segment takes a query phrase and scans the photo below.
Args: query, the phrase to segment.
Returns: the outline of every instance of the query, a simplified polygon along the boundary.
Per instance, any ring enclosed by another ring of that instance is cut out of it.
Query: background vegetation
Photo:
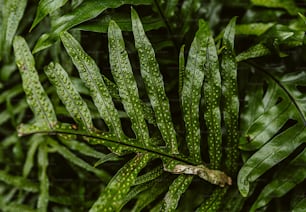
[[[223,1],[177,0],[129,0],[117,1],[85,0],[40,0],[0,0],[0,184],[0,208],[4,211],[227,211],[306,211],[305,184],[306,172],[305,133],[306,115],[306,59],[305,38],[306,20],[305,16],[306,1],[278,0]],[[232,185],[223,187],[214,184],[230,184],[227,177],[221,182],[213,183],[223,178],[207,176],[213,170],[223,171],[232,178]],[[191,167],[195,175],[185,175],[186,171],[177,172],[176,165]]]

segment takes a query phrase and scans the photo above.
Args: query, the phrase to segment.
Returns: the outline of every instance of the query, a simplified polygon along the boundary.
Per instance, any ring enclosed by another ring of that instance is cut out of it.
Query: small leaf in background
[[[48,138],[48,143],[61,155],[72,163],[84,169],[97,175],[103,182],[107,182],[110,178],[109,174],[106,171],[95,168],[91,165],[76,155],[72,152],[66,147],[61,145],[55,140],[50,138],[49,140]]]
[[[33,192],[37,192],[39,191],[39,187],[38,184],[31,182],[33,181],[28,180],[23,177],[19,176],[15,176],[7,174],[6,171],[2,170],[0,170],[0,181],[4,182],[9,185],[12,185],[17,188],[27,191]]]
[[[47,212],[49,199],[49,181],[47,173],[47,169],[49,164],[48,159],[48,148],[46,142],[44,142],[39,146],[37,159],[38,163],[39,172],[40,190],[39,198],[38,199],[37,203],[37,207],[40,211],[45,212]]]
[[[0,23],[2,25],[1,28],[2,37],[1,35],[0,37],[3,40],[0,40],[0,62],[3,56],[7,61],[9,59],[8,58],[12,42],[18,28],[18,26],[22,18],[27,4],[27,0],[8,0],[3,2],[1,6],[3,11],[2,10],[3,19]]]
[[[252,23],[248,24],[241,24],[237,25],[235,29],[236,29],[236,34],[239,35],[254,35],[259,36],[265,32],[275,24],[273,23]]]
[[[178,91],[180,99],[181,101],[182,97],[182,91],[183,83],[185,68],[185,58],[184,53],[185,49],[185,45],[182,45],[180,49],[179,58],[179,87]]]
[[[49,14],[50,14],[66,4],[68,0],[57,0],[53,1],[47,0],[40,0],[38,6],[35,18],[30,29],[30,31],[39,23],[41,22],[43,18]]]
[[[25,40],[21,36],[16,36],[13,43],[16,60],[16,63],[20,71],[22,78],[24,91],[27,97],[27,101],[35,116],[36,121],[49,126],[49,128],[56,124],[57,120],[52,104],[49,98],[45,92],[40,82],[38,74],[35,67],[35,63],[33,55],[32,55],[28,46]]]
[[[34,158],[35,154],[39,147],[39,146],[43,141],[44,140],[42,136],[37,135],[33,135],[29,142],[30,143],[30,147],[27,153],[26,160],[24,164],[23,171],[23,177],[27,178],[32,169],[34,165]]]
[[[250,48],[245,51],[242,52],[236,56],[237,63],[238,62],[239,62],[250,59],[255,58],[261,57],[264,56],[268,55],[272,52],[266,46],[260,43],[255,45],[250,47]]]
[[[103,33],[107,33],[108,27],[111,20],[115,21],[118,24],[122,31],[132,31],[132,25],[130,15],[118,13],[110,13],[112,14],[107,14],[89,22],[86,22],[75,27],[77,29],[84,30],[82,31],[87,31]],[[145,16],[142,19],[142,21],[143,27],[145,31],[156,30],[160,29],[160,28],[164,27],[165,23],[161,21],[159,17]]]
[[[261,6],[271,8],[281,8],[286,10],[292,15],[296,15],[299,10],[299,8],[295,5],[295,1],[293,0],[251,0],[252,3],[257,6]]]
[[[137,49],[140,62],[140,66],[142,78],[144,81],[149,98],[154,111],[157,125],[162,135],[167,147],[169,148],[172,154],[178,154],[178,147],[177,143],[176,134],[171,117],[169,101],[165,93],[164,85],[157,61],[155,58],[155,53],[153,48],[145,33],[138,15],[136,11],[133,8],[131,12],[132,23],[136,49]]]
[[[146,5],[151,4],[151,0],[133,0],[113,1],[109,1],[92,0],[88,1],[85,1],[73,10],[70,12],[54,20],[54,24],[52,28],[52,32],[43,35],[37,42],[32,53],[36,53],[44,49],[49,47],[57,40],[60,33],[70,29],[75,26],[88,20],[92,19],[96,17],[109,8],[116,8],[121,6],[125,4],[131,4],[138,5],[144,4]]]

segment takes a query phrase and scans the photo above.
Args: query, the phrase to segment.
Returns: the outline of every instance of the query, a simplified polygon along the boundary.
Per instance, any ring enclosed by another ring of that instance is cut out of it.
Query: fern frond
[[[199,109],[203,86],[204,72],[207,77],[204,85],[207,113],[205,117],[209,131],[208,144],[214,147],[209,150],[211,162],[214,168],[220,168],[221,117],[219,104],[221,92],[221,83],[217,51],[208,24],[200,20],[200,25],[190,49],[184,75],[182,86],[182,107],[186,130],[187,145],[189,152],[189,158],[179,152],[168,99],[165,93],[165,88],[153,48],[145,34],[143,27],[137,13],[132,9],[131,16],[133,32],[140,62],[141,73],[151,105],[144,106],[144,102],[139,97],[139,92],[120,28],[114,21],[110,21],[108,32],[109,59],[114,83],[101,74],[97,65],[94,61],[83,49],[77,40],[66,31],[59,34],[63,44],[79,73],[81,79],[85,85],[86,94],[91,96],[94,104],[98,111],[94,117],[103,119],[110,131],[104,133],[95,128],[90,109],[95,106],[84,101],[75,85],[61,65],[52,62],[44,69],[49,80],[54,86],[59,97],[76,124],[56,122],[50,126],[40,125],[23,125],[18,129],[21,135],[40,133],[52,133],[58,135],[56,139],[48,138],[47,143],[52,149],[70,162],[98,176],[102,181],[107,182],[110,178],[109,174],[103,170],[98,169],[78,157],[67,148],[59,143],[59,141],[84,155],[100,159],[95,166],[111,158],[116,159],[113,153],[106,155],[98,153],[85,144],[76,144],[75,139],[79,137],[92,144],[102,144],[115,153],[128,152],[136,153],[135,157],[129,162],[125,164],[109,182],[92,207],[91,211],[119,211],[133,198],[137,198],[133,211],[141,210],[163,193],[167,193],[158,205],[164,211],[173,211],[177,208],[179,200],[189,187],[194,175],[221,187],[232,184],[231,178],[219,170],[211,170],[202,164],[200,147],[200,122]],[[176,179],[171,177],[163,183],[156,180],[163,177],[163,172],[159,167],[153,170],[147,169],[138,177],[144,167],[150,166],[149,161],[158,158],[163,162],[163,169],[174,174],[181,174]],[[119,113],[125,113],[124,118],[130,120],[135,137],[129,137],[123,132]],[[48,123],[47,119],[40,114],[46,114],[53,106],[49,104],[34,114],[36,119]],[[39,86],[38,74],[34,66],[33,58],[27,46],[25,51],[31,59],[32,75]],[[150,120],[158,126],[151,130],[156,134],[160,134],[162,138],[151,136],[147,122]],[[115,108],[113,100],[122,103],[124,111],[119,111]],[[47,101],[48,97],[41,87],[45,95],[43,100]],[[25,84],[26,89],[32,88],[30,84]],[[147,187],[148,183],[156,188]],[[27,57],[19,59],[23,62]],[[23,66],[18,65],[22,72]],[[180,66],[184,67],[184,61]],[[34,102],[28,102],[33,106]],[[204,67],[206,61],[208,66]]]

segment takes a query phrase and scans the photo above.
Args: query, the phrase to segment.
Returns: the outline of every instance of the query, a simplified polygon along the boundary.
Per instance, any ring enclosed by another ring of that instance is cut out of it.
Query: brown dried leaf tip
[[[212,170],[202,165],[197,166],[189,165],[184,165],[178,164],[180,165],[176,165],[172,171],[172,173],[181,174],[189,174],[196,175],[205,180],[213,184],[218,185],[221,187],[223,187],[226,185],[232,185],[232,179],[223,172],[218,170]]]

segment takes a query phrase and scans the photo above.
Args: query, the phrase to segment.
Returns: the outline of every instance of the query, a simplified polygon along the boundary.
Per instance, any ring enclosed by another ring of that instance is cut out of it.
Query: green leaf
[[[306,208],[306,198],[304,198],[298,202],[292,210],[292,212],[303,212]]]
[[[193,176],[184,175],[180,175],[180,176],[176,178],[170,186],[168,191],[165,196],[162,202],[162,205],[160,211],[175,211],[178,205],[178,203],[181,197],[185,192],[189,186],[192,181],[193,177]]]
[[[287,157],[300,145],[303,143],[306,135],[306,133],[304,125],[297,124],[276,136],[269,142],[252,155],[245,163],[239,172],[237,181],[239,190],[244,197],[247,197],[250,187],[250,183],[254,182],[257,179],[268,170]]]
[[[203,22],[205,24],[205,28],[207,32],[206,42],[206,61],[204,67],[204,84],[203,88],[204,104],[204,118],[208,133],[207,137],[207,141],[209,150],[210,167],[216,169],[220,168],[222,155],[222,146],[221,123],[220,101],[221,99],[221,78],[219,70],[219,63],[218,58],[217,51],[212,34],[209,28],[208,24]]]
[[[112,154],[113,153],[107,154],[105,154],[101,152],[96,150],[92,147],[80,141],[73,140],[69,140],[61,139],[61,142],[67,146],[71,149],[75,151],[77,151],[84,155],[95,158],[100,159],[105,159],[104,162],[108,161],[109,160],[118,160],[118,157]]]
[[[185,49],[185,45],[182,45],[180,49],[179,58],[179,89],[178,89],[180,100],[182,99],[182,93],[183,83],[185,68],[185,58],[184,53]]]
[[[14,176],[9,174],[2,170],[0,170],[0,181],[2,181],[7,184],[26,191],[33,192],[38,192],[39,189],[37,184],[24,178],[25,177],[18,176]]]
[[[265,32],[269,29],[275,24],[273,23],[260,23],[261,22],[257,23],[241,24],[240,24],[236,26],[236,34],[239,35],[254,35],[259,36]]]
[[[121,31],[118,25],[113,21],[111,21],[109,26],[108,35],[108,41],[110,58],[110,62],[112,74],[118,87],[120,96],[125,109],[132,123],[132,128],[135,134],[137,139],[142,142],[143,145],[148,146],[149,144],[149,135],[147,126],[145,121],[141,103],[139,97],[137,85],[133,75],[132,68],[126,51],[124,42]]]
[[[41,122],[41,124],[48,125],[50,129],[54,125],[55,125],[57,121],[55,113],[51,102],[45,91],[40,83],[38,74],[35,68],[35,62],[33,57],[25,40],[21,36],[16,36],[13,44],[15,53],[16,63],[20,71],[22,79],[24,91],[27,97],[27,101],[29,105],[35,116],[36,122]]]
[[[134,183],[138,174],[147,164],[150,159],[149,154],[139,154],[136,156],[122,167],[111,180],[107,186],[103,191],[98,199],[91,208],[89,212],[97,212],[102,210],[105,211],[118,211],[124,199],[126,194],[129,192],[130,188]]]
[[[38,163],[39,172],[40,190],[39,199],[38,197],[37,205],[37,209],[38,207],[40,211],[45,212],[46,212],[48,208],[49,196],[49,180],[47,175],[48,161],[48,150],[46,142],[44,142],[39,146],[37,159]]]
[[[294,1],[292,0],[251,0],[252,3],[257,6],[261,6],[271,8],[281,8],[286,10],[292,15],[296,15],[299,10],[300,9],[296,6]]]
[[[40,0],[38,6],[35,18],[30,29],[31,32],[32,30],[43,18],[49,14],[50,14],[66,4],[68,0],[57,0],[53,1],[47,0]]]
[[[70,114],[77,124],[83,127],[89,131],[93,128],[92,118],[88,107],[72,83],[67,73],[60,64],[51,62],[44,70],[46,74],[51,82],[55,87],[58,95],[61,100]]]
[[[137,185],[145,183],[149,181],[151,181],[158,177],[162,174],[163,174],[163,167],[161,166],[159,166],[138,177],[137,178],[135,181],[134,185]]]
[[[3,56],[8,58],[12,42],[18,28],[18,26],[22,18],[27,4],[27,0],[8,0],[4,1],[4,5],[0,6],[3,7],[3,19],[1,23],[2,27],[1,31],[2,35],[2,40],[0,40],[0,62],[2,57]]]
[[[256,119],[250,119],[246,125],[248,126],[240,140],[240,148],[247,151],[256,150],[266,143],[284,126],[289,119],[293,119],[298,121],[303,124],[306,123],[306,107],[304,95],[298,90],[298,86],[304,85],[306,81],[306,73],[302,71],[283,75],[282,77],[273,77],[259,67],[255,67],[257,68],[266,74],[262,76],[269,76],[266,80],[269,84],[269,86],[262,100],[261,96],[257,101],[262,102],[263,110],[250,112],[247,116],[251,115],[251,113],[256,113],[257,115]],[[259,108],[258,103],[254,102],[252,103],[255,107]],[[263,89],[261,84],[257,87],[258,91]]]
[[[94,61],[89,55],[85,53],[80,44],[69,33],[65,32],[61,34],[61,39],[65,47],[68,54],[69,54],[78,70],[81,78],[84,81],[85,85],[89,90],[94,103],[98,110],[100,115],[104,120],[108,127],[110,131],[115,133],[119,140],[124,137],[122,130],[121,123],[116,109],[112,100],[112,97],[105,82],[101,76],[100,71],[98,67]]]
[[[268,47],[267,47],[261,43],[259,43],[242,52],[238,55],[236,57],[237,62],[239,62],[253,58],[261,57],[267,55],[269,55],[271,52]]]
[[[203,83],[204,75],[204,65],[206,61],[207,48],[207,38],[209,31],[207,24],[203,21],[199,21],[199,28],[191,45],[189,52],[183,81],[182,96],[182,108],[186,131],[186,140],[189,151],[190,157],[198,163],[201,163],[200,148],[200,134],[199,113],[199,109],[201,93]]]
[[[106,171],[98,169],[95,168],[82,159],[78,157],[67,148],[61,145],[56,141],[50,138],[49,137],[48,142],[60,155],[61,155],[72,163],[84,169],[97,175],[102,181],[107,182],[110,178],[109,174]]]
[[[108,153],[110,154],[107,154],[102,157],[100,157],[100,158],[94,165],[94,167],[96,167],[108,161],[116,161],[120,160],[117,155],[113,153]]]
[[[29,142],[30,143],[30,147],[27,153],[26,159],[23,168],[23,177],[27,178],[27,177],[29,174],[34,165],[34,157],[36,152],[39,147],[39,146],[43,141],[43,137],[38,135],[33,135],[35,136],[32,136]]]
[[[300,72],[289,73],[283,76],[279,79],[279,81],[281,85],[287,94],[288,98],[293,102],[297,113],[303,123],[306,124],[306,98],[304,94],[300,91],[298,90],[298,86],[304,86],[306,82],[306,72],[304,71],[298,71]]]
[[[151,4],[151,0],[133,0],[113,1],[109,1],[92,0],[88,1],[85,1],[80,5],[69,13],[66,14],[54,20],[54,24],[52,28],[53,29],[51,33],[45,34],[38,40],[34,48],[33,53],[37,53],[37,52],[49,47],[56,41],[60,33],[70,29],[75,26],[88,20],[92,19],[96,17],[109,8],[116,8],[121,6],[125,4],[131,4],[135,5],[144,4]]]
[[[120,13],[116,13],[112,14],[107,14],[96,20],[93,20],[88,23],[86,22],[74,28],[86,31],[87,31],[103,33],[107,33],[108,28],[110,20],[113,20],[118,24],[122,31],[132,31],[132,25],[131,20],[129,15]],[[165,26],[164,25],[164,24],[159,17],[154,17],[150,15],[151,16],[146,16],[142,18],[142,22],[144,30],[147,31],[153,30],[157,30]]]
[[[38,211],[33,209],[27,205],[15,203],[10,203],[8,204],[4,206],[3,205],[3,209],[2,207],[3,211],[8,212],[22,211],[23,212],[36,212]]]
[[[268,110],[260,115],[247,130],[243,138],[240,139],[239,148],[245,151],[250,151],[257,150],[271,139],[281,128],[288,120],[288,118],[293,117],[293,104],[284,101],[272,107]],[[269,129],[267,130],[261,130],[263,129]]]
[[[306,150],[306,149],[302,152],[296,157],[287,165],[283,167],[280,171],[275,173],[275,177],[268,185],[264,187],[257,199],[251,207],[251,211],[256,211],[256,209],[260,208],[266,205],[274,198],[279,198],[283,196],[289,192],[293,188],[305,180],[306,176],[306,167],[303,165],[306,164]]]
[[[139,195],[135,204],[131,212],[138,212],[143,211],[144,208],[155,200],[156,200],[157,197],[166,192],[172,180],[169,175],[166,175],[166,178],[165,175],[162,179],[156,180],[155,184],[154,184],[147,190],[146,190]]]
[[[236,18],[233,18],[229,23],[225,29],[222,44],[224,48],[222,54],[221,69],[220,69],[222,81],[222,96],[223,114],[226,136],[226,151],[226,158],[225,162],[228,172],[234,175],[238,169],[238,164],[239,153],[238,149],[239,137],[239,130],[238,126],[239,122],[239,101],[238,96],[237,73],[237,65],[235,57],[234,43]]]
[[[155,181],[153,180],[154,181],[150,181],[150,182],[135,186],[136,187],[132,187],[128,194],[127,194],[122,202],[121,206],[122,208],[123,207],[130,201],[135,198],[135,200],[138,196],[140,194],[145,191],[149,189],[153,186]],[[121,208],[120,207],[120,212],[121,210]]]
[[[167,146],[170,150],[172,154],[178,154],[178,149],[176,135],[171,117],[169,102],[165,92],[163,80],[159,70],[159,66],[155,57],[155,53],[153,48],[150,42],[146,36],[140,20],[136,11],[132,8],[131,16],[136,49],[137,49],[140,62],[140,67],[142,78],[144,81],[149,98],[152,106],[155,113],[157,125]]]

